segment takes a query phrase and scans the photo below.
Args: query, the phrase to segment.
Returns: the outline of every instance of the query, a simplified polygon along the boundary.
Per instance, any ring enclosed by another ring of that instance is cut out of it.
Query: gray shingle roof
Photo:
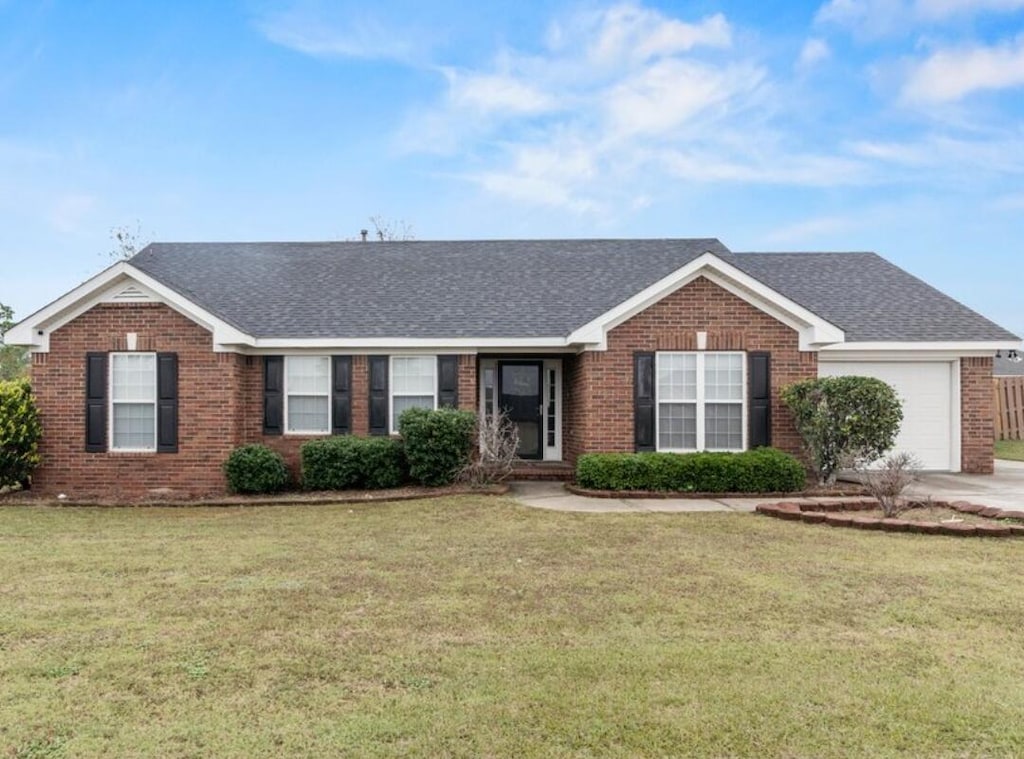
[[[276,243],[157,243],[144,248],[130,263],[242,331],[259,338],[346,338],[563,337],[709,250],[842,329],[850,341],[931,341],[1016,339],[1012,334],[872,253],[732,253],[716,239],[673,240],[587,240]]]
[[[1014,340],[1016,336],[874,253],[857,252],[853,253],[735,253],[730,261],[747,273],[844,330],[847,342],[876,341],[959,341]]]
[[[730,252],[716,239],[626,240],[395,242],[152,244],[129,262],[248,334],[258,337],[299,338],[414,337],[563,337],[707,251],[726,257]]]

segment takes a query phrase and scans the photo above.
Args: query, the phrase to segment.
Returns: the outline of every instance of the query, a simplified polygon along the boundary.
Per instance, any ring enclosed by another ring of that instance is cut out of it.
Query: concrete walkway
[[[561,482],[520,481],[511,483],[510,496],[531,507],[562,511],[601,513],[606,512],[752,512],[759,503],[783,500],[778,498],[595,498],[576,495],[566,491]],[[1024,509],[1024,462],[996,461],[995,473],[991,475],[943,474],[926,474],[908,490],[908,494],[950,502],[960,500],[1008,509]],[[823,503],[834,499],[822,498]]]
[[[758,503],[763,503],[766,499],[736,498],[708,499],[670,498],[663,499],[649,498],[639,499],[593,498],[573,494],[564,489],[562,482],[518,481],[511,484],[510,496],[527,505],[550,510],[599,513],[604,512],[752,512]]]

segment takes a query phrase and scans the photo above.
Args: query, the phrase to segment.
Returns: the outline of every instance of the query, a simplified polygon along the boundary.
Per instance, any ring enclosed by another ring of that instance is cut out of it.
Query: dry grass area
[[[1024,755],[1024,588],[1020,581],[1024,543],[838,530],[737,514],[568,514],[526,509],[506,499],[465,496],[399,503],[134,510],[14,506],[0,509],[0,755],[16,757],[151,756],[155,757],[402,756],[444,757],[847,756],[983,757]]]

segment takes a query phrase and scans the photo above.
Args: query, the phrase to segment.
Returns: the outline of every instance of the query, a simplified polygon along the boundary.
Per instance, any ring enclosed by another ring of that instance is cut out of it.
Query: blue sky
[[[419,239],[554,237],[717,237],[734,250],[874,250],[1004,325],[1024,335],[1024,280],[1019,276],[1024,220],[1024,0],[822,0],[818,2],[577,3],[524,1],[496,6],[458,2],[31,2],[0,0],[0,300],[25,316],[107,265],[111,227],[139,224],[145,240],[313,240],[354,238],[372,214],[409,223]]]

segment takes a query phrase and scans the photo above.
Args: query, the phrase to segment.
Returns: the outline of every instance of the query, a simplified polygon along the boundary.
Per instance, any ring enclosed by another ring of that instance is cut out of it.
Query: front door
[[[541,459],[543,455],[543,385],[542,381],[543,369],[543,361],[501,361],[498,365],[498,387],[499,405],[506,413],[511,421],[517,425],[519,433],[519,443],[518,454],[521,459]]]

